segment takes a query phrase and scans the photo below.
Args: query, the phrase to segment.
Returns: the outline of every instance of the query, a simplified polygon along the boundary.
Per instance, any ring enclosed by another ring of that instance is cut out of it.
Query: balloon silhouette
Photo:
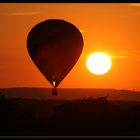
[[[30,56],[32,60],[39,70],[51,84],[55,89],[70,71],[76,63],[80,56],[83,48],[83,38],[79,30],[72,24],[66,21],[58,19],[50,19],[42,22],[33,27],[29,33],[27,39],[27,48]]]

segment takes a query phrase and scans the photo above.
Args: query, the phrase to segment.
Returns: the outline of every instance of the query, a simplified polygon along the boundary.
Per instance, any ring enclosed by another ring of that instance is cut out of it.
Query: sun
[[[110,69],[112,65],[111,58],[106,53],[102,52],[94,52],[96,53],[92,53],[87,59],[86,64],[88,70],[92,73],[96,75],[101,75],[107,73]]]

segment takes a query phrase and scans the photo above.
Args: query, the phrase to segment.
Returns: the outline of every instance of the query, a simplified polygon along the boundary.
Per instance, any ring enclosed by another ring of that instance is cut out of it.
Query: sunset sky
[[[88,3],[90,4],[82,3],[66,3],[51,3],[53,4],[46,3],[42,4],[38,3],[21,3],[12,3],[7,4],[1,3],[0,6],[0,75],[0,88],[15,87],[44,87],[48,88],[52,87],[51,85],[40,72],[34,64],[31,59],[28,53],[27,48],[27,38],[28,34],[32,27],[42,21],[49,19],[63,19],[75,25],[81,32],[83,36],[84,40],[84,46],[83,51],[77,63],[70,72],[60,84],[58,88],[100,88],[123,89],[136,90],[140,91],[140,4],[100,4]],[[109,72],[103,75],[94,75],[87,70],[86,63],[87,57],[92,53],[97,51],[101,51],[106,53],[111,56],[112,62],[112,66]]]

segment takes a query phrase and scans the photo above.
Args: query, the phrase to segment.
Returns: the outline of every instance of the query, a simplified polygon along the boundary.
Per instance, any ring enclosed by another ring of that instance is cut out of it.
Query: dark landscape
[[[0,100],[0,135],[12,135],[16,136],[20,135],[51,136],[140,136],[140,120],[139,122],[140,114],[140,96],[139,92],[129,91],[124,90],[94,89],[78,89],[59,89],[58,97],[60,96],[61,98],[57,98],[57,101],[55,96],[51,96],[51,89],[19,88],[15,88],[11,89],[1,89]],[[68,97],[64,100],[61,96],[66,92],[65,97]],[[81,95],[86,95],[85,93],[87,90],[87,97]],[[116,99],[121,99],[119,100],[113,100],[113,96]],[[70,98],[71,94],[76,94]],[[125,96],[127,100],[123,100]],[[133,99],[137,98],[137,100]]]

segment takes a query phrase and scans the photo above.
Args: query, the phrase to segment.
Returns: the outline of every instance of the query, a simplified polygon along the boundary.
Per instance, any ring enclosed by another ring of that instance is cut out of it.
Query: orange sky
[[[75,3],[60,4],[62,3],[51,4],[47,3],[43,4],[36,3],[28,4],[24,3],[20,4],[12,3],[7,4],[1,3],[0,6],[0,64],[0,88],[9,87],[52,87],[42,74],[41,74],[32,61],[27,51],[26,40],[28,34],[32,27],[38,23],[47,19],[54,18],[63,19],[73,24],[81,30],[84,40],[84,48],[82,53],[78,61],[69,74],[68,74],[58,87],[63,88],[110,88],[121,89],[140,90],[140,4],[97,4]],[[107,74],[103,75],[94,75],[88,71],[85,64],[88,55],[96,51],[103,51],[109,54],[112,58],[112,68]]]

